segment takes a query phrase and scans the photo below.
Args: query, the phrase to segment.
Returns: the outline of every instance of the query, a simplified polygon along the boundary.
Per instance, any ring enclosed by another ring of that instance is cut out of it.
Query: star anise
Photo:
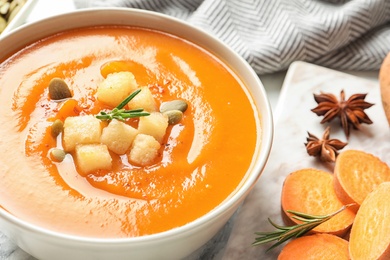
[[[339,117],[341,125],[347,138],[349,137],[351,125],[355,129],[360,129],[360,124],[364,123],[369,124],[373,123],[364,111],[365,109],[369,108],[374,104],[364,101],[367,94],[355,94],[351,96],[348,100],[345,100],[344,90],[342,90],[340,94],[340,102],[335,95],[327,93],[322,93],[318,95],[314,94],[314,98],[318,105],[318,106],[311,110],[319,116],[324,116],[321,122],[323,125],[323,123],[332,121],[334,118]]]
[[[339,150],[343,149],[347,144],[337,139],[329,139],[330,135],[330,127],[327,127],[325,131],[321,140],[312,134],[308,132],[309,137],[307,137],[307,142],[305,144],[307,151],[310,156],[320,157],[321,160],[325,162],[335,162]]]

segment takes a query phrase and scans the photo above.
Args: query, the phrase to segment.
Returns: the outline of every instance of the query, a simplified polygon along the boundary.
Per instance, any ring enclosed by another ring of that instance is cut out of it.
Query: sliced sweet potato
[[[63,121],[68,117],[74,116],[78,116],[82,110],[82,108],[78,105],[78,101],[74,99],[68,99],[59,105],[59,106],[57,114],[55,118],[55,119],[59,119],[62,121]]]
[[[354,150],[346,150],[339,154],[336,160],[334,175],[334,189],[339,199],[345,204],[355,203],[357,207],[350,207],[356,212],[359,207],[367,195],[376,187],[381,183],[386,181],[390,181],[390,169],[388,165],[373,155],[362,151]]]
[[[349,249],[351,259],[356,260],[378,260],[390,259],[390,182],[386,182],[381,184],[365,198],[358,211],[350,234]]]
[[[285,222],[290,225],[299,223],[299,221],[292,218],[290,213],[286,210],[291,210],[314,215],[325,215],[330,214],[340,209],[343,205],[336,195],[333,188],[333,175],[327,172],[310,168],[294,171],[286,177],[282,190],[282,209]],[[347,208],[327,221],[313,229],[314,234],[318,232],[332,234],[339,236],[345,235],[349,230],[353,222],[355,216],[354,212]]]
[[[295,239],[291,241],[286,245],[278,256],[278,260],[309,260],[307,259],[324,260],[335,259],[344,260],[342,259],[348,260],[349,258],[348,245],[347,241],[337,236],[328,234],[315,234],[313,235],[305,236]]]
[[[388,54],[385,58],[381,66],[379,74],[379,80],[381,93],[381,97],[382,103],[389,125],[390,125],[390,53],[388,53]]]

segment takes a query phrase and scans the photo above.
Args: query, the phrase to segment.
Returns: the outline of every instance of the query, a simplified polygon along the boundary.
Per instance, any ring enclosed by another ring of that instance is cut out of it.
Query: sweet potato
[[[381,184],[365,198],[358,211],[351,231],[349,243],[349,251],[352,260],[372,260],[380,259],[378,260],[390,259],[390,219],[389,215],[390,211],[390,182],[386,182]]]
[[[317,260],[342,259],[348,260],[349,258],[348,245],[347,241],[337,236],[328,234],[313,234],[315,235],[304,236],[291,241],[286,245],[278,256],[278,260],[302,260],[313,259]]]
[[[388,53],[388,54],[385,58],[381,66],[379,73],[379,80],[381,93],[381,97],[382,103],[389,125],[390,125],[390,53]]]
[[[78,116],[82,110],[82,108],[78,105],[78,101],[74,99],[68,99],[59,105],[59,108],[57,108],[58,111],[56,117],[52,120],[59,119],[63,122],[67,117],[75,116]]]
[[[350,207],[356,212],[367,195],[377,186],[381,183],[386,181],[390,181],[390,169],[388,165],[373,155],[363,151],[353,150],[346,150],[339,154],[336,160],[334,172],[334,189],[339,199],[345,204],[355,203],[356,207]]]
[[[333,175],[327,172],[310,168],[294,171],[286,177],[282,190],[282,210],[286,224],[295,224],[299,223],[296,219],[291,218],[291,214],[286,211],[291,210],[314,215],[326,215],[334,212],[340,209],[343,205],[336,195],[333,188]],[[341,236],[345,235],[349,230],[353,222],[355,216],[354,212],[347,208],[327,221],[313,229],[313,233],[326,233]]]
[[[100,68],[101,75],[105,78],[107,78],[108,75],[112,73],[121,72],[125,71],[132,72],[134,68],[134,63],[130,61],[121,61],[117,60],[119,61],[110,61],[103,64]]]

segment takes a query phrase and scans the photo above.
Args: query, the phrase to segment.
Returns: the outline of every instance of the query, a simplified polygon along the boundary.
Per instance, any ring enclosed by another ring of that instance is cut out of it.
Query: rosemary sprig
[[[100,111],[98,115],[95,117],[101,120],[110,120],[115,119],[123,121],[127,119],[128,118],[132,118],[151,115],[147,112],[142,112],[144,111],[142,108],[129,110],[123,109],[127,103],[129,103],[141,90],[142,89],[137,89],[137,90],[133,92],[126,98],[116,107],[112,110],[108,112],[104,111]]]
[[[287,210],[287,212],[291,213],[293,218],[302,222],[303,223],[291,226],[284,226],[278,225],[268,218],[269,223],[277,229],[276,231],[266,232],[255,232],[255,234],[259,236],[255,238],[255,242],[252,243],[253,246],[256,246],[274,241],[278,241],[266,250],[268,251],[278,246],[291,238],[295,238],[300,237],[307,233],[319,225],[327,221],[333,217],[347,208],[354,204],[349,204],[345,205],[338,210],[332,213],[325,215],[312,215],[299,212],[291,210]]]

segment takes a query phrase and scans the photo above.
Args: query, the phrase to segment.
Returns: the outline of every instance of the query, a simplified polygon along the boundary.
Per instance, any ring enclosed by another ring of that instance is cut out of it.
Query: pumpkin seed
[[[9,17],[8,19],[8,23],[12,21],[14,18],[19,12],[22,8],[22,5],[17,5],[11,10],[10,11]]]
[[[10,7],[10,3],[8,2],[4,3],[1,7],[0,5],[0,14],[5,15],[8,13]]]
[[[58,119],[54,121],[51,127],[51,133],[53,137],[57,137],[60,133],[62,133],[64,127],[63,126],[63,122],[60,120]]]
[[[183,100],[171,100],[173,101],[168,101],[161,104],[160,108],[160,112],[163,113],[172,110],[178,110],[184,113],[188,107],[188,103]]]
[[[0,0],[0,33],[2,33],[5,29],[7,25],[11,22],[19,11],[20,11],[27,0]]]
[[[168,117],[168,124],[173,125],[174,125],[180,122],[183,116],[183,112],[179,110],[169,110],[162,113]]]
[[[54,148],[50,150],[50,156],[52,160],[57,162],[61,162],[65,159],[66,153],[64,150],[56,148]]]
[[[64,80],[59,78],[54,78],[50,81],[49,86],[49,97],[54,100],[59,100],[68,98],[72,97],[72,95],[68,86]]]
[[[15,0],[10,2],[10,6],[9,10],[10,12],[15,9],[16,6],[22,6],[24,4],[23,1],[19,1]]]
[[[0,33],[4,30],[7,25],[7,24],[6,20],[2,17],[0,15]]]

